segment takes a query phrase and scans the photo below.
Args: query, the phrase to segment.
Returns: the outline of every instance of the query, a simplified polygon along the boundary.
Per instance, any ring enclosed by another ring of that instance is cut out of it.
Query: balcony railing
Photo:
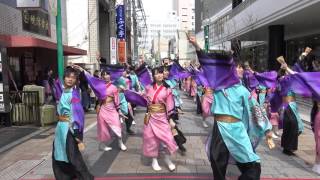
[[[252,4],[256,1],[258,0],[244,0],[244,1],[233,9],[232,10],[229,15],[229,18],[231,18],[235,16],[241,12]]]

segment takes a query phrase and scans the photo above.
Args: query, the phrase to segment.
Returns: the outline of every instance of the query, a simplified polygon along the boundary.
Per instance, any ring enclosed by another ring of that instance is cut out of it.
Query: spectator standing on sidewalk
[[[97,52],[96,57],[96,58],[98,62],[98,63],[102,64],[106,64],[107,62],[107,60],[101,56],[100,52]]]
[[[46,104],[48,104],[56,101],[54,95],[54,83],[53,70],[49,67],[47,67],[45,73],[46,73],[44,79],[43,84],[45,88],[45,93],[46,101],[45,99]]]

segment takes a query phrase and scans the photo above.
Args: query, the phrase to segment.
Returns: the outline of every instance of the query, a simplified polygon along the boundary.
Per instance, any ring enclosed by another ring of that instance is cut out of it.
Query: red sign
[[[118,43],[118,61],[121,63],[125,63],[126,61],[126,44],[125,40],[119,40]]]

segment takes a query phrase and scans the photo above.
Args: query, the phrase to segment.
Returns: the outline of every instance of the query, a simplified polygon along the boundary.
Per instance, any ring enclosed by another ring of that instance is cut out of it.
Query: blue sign
[[[125,9],[124,5],[118,5],[116,9],[116,16],[117,32],[117,38],[120,39],[125,39],[126,35],[125,22]]]

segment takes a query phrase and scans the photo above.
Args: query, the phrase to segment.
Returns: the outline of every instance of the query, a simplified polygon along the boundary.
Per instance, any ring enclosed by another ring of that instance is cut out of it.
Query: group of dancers
[[[298,112],[295,98],[297,94],[306,97],[310,97],[315,101],[311,116],[315,134],[317,154],[316,162],[312,170],[320,174],[320,115],[319,111],[320,87],[319,72],[302,72],[307,69],[302,65],[310,52],[310,47],[303,54],[293,70],[288,67],[282,56],[277,59],[281,66],[279,73],[274,71],[258,73],[251,69],[249,65],[244,65],[234,60],[231,54],[225,53],[206,53],[201,50],[194,37],[189,37],[189,42],[195,46],[200,65],[190,68],[183,68],[175,61],[172,65],[168,58],[163,59],[163,65],[152,69],[150,74],[148,67],[144,64],[137,68],[128,67],[119,75],[107,70],[102,70],[100,78],[94,77],[79,66],[75,65],[66,68],[63,81],[56,80],[59,103],[57,107],[58,119],[55,135],[52,155],[54,176],[59,180],[76,178],[81,179],[94,179],[84,162],[81,153],[85,146],[83,142],[84,114],[77,85],[79,73],[83,73],[99,101],[97,108],[97,136],[100,143],[99,148],[109,152],[112,148],[107,145],[112,139],[112,133],[116,136],[120,150],[126,152],[127,148],[122,139],[122,121],[125,122],[128,134],[134,134],[131,127],[134,116],[134,110],[136,106],[146,107],[146,113],[144,118],[142,154],[152,159],[151,167],[156,171],[162,170],[158,162],[158,157],[163,157],[169,170],[174,171],[176,167],[169,157],[178,150],[183,154],[187,151],[184,146],[186,139],[179,128],[179,116],[182,112],[182,101],[178,90],[179,82],[183,82],[184,88],[194,99],[197,103],[197,112],[202,114],[204,127],[208,127],[207,118],[212,116],[214,120],[212,131],[209,135],[205,147],[213,171],[214,179],[223,180],[226,174],[227,164],[235,163],[241,172],[238,180],[260,180],[261,169],[260,158],[255,150],[264,136],[267,144],[271,150],[275,145],[272,139],[278,136],[278,126],[283,129],[281,144],[286,155],[293,155],[298,146],[298,137],[303,131],[303,124]]]
[[[162,170],[157,160],[162,154],[170,172],[174,171],[176,167],[169,157],[179,149],[183,156],[187,149],[182,145],[186,142],[186,138],[178,127],[179,113],[182,113],[181,109],[182,101],[177,87],[178,83],[175,79],[169,78],[170,70],[169,59],[163,59],[163,66],[152,69],[152,76],[144,63],[139,68],[128,67],[122,71],[116,73],[107,70],[103,70],[100,77],[95,77],[76,64],[66,68],[64,74],[63,85],[58,79],[56,82],[57,94],[59,101],[57,108],[58,110],[58,121],[55,133],[52,158],[53,160],[53,169],[56,179],[70,179],[74,178],[83,179],[93,179],[82,158],[80,151],[84,149],[83,137],[84,123],[84,112],[81,108],[81,102],[79,90],[77,87],[78,77],[81,73],[85,76],[88,83],[95,94],[99,101],[96,109],[97,113],[97,138],[100,143],[99,149],[106,151],[113,150],[108,145],[112,139],[112,133],[116,136],[120,150],[124,151],[128,150],[123,140],[122,122],[125,122],[128,135],[135,134],[131,129],[134,113],[134,107],[139,106],[146,107],[147,111],[144,118],[143,137],[143,155],[152,159],[152,168],[156,171]]]

